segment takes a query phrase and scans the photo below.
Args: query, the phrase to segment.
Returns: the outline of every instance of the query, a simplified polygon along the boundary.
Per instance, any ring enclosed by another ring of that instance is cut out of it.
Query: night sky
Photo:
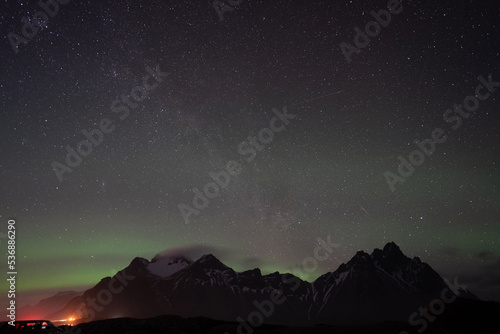
[[[45,24],[33,16],[42,9],[36,1],[5,0],[0,2],[1,56],[0,75],[1,190],[0,195],[1,247],[6,250],[7,219],[16,219],[17,239],[18,303],[24,304],[63,290],[82,290],[126,267],[135,256],[149,259],[162,251],[196,258],[210,252],[237,271],[260,267],[264,273],[295,271],[305,258],[312,256],[318,237],[339,244],[329,261],[320,262],[318,270],[299,276],[309,281],[349,260],[359,249],[370,253],[393,240],[408,257],[419,256],[445,278],[457,280],[482,298],[500,300],[500,83],[500,9],[498,1],[404,1],[379,28],[379,35],[355,42],[355,35],[374,19],[370,11],[386,10],[392,1],[271,1],[249,0],[219,2],[216,9],[211,1],[71,1],[60,8]],[[410,154],[419,148],[415,142],[432,138],[434,129],[443,129],[432,154]],[[218,173],[221,187],[207,186],[209,198],[192,203],[195,193],[214,181],[209,173]],[[418,165],[408,177],[398,175],[399,156]],[[44,26],[34,33],[22,43],[25,22]],[[65,158],[82,140],[80,158]],[[458,108],[469,95],[469,112]],[[406,181],[388,185],[387,175]],[[489,87],[475,90],[482,81],[487,83],[491,74]],[[84,131],[98,144],[89,146]],[[0,267],[6,272],[6,255]]]

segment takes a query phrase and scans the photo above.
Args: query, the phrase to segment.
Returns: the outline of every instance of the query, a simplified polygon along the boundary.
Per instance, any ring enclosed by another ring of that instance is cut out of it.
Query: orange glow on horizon
[[[61,325],[75,325],[75,321],[78,320],[73,316],[71,316],[65,319],[55,320],[51,320],[54,324]]]

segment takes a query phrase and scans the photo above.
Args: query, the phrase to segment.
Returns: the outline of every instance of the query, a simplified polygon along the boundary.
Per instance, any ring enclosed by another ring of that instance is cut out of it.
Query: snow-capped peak
[[[151,274],[161,277],[165,278],[170,276],[176,273],[180,270],[190,265],[193,262],[189,260],[182,256],[174,257],[164,257],[159,254],[157,254],[147,266],[147,268]]]

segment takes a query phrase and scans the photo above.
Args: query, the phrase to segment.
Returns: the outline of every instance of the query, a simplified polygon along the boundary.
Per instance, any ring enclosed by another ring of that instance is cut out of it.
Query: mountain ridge
[[[412,259],[406,256],[395,243],[391,242],[369,254],[359,250],[347,263],[343,263],[334,271],[325,273],[312,282],[306,282],[291,274],[275,272],[263,276],[259,268],[236,272],[211,254],[207,254],[194,261],[182,257],[164,257],[157,254],[151,261],[138,257],[134,258],[128,266],[112,277],[103,278],[98,284],[72,300],[56,312],[44,314],[48,319],[65,318],[70,314],[77,314],[86,321],[125,316],[139,318],[146,318],[168,314],[186,317],[200,316],[229,321],[251,314],[256,308],[255,303],[268,301],[273,294],[281,293],[277,299],[284,302],[273,306],[273,311],[265,321],[272,323],[303,324],[314,323],[336,323],[354,321],[377,321],[405,319],[420,306],[439,296],[448,286],[441,276],[416,256]],[[467,290],[457,291],[471,298],[476,297]]]

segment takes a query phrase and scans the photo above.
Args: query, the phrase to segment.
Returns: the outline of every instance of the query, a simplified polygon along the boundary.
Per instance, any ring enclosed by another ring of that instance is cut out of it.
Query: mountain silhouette
[[[69,300],[52,297],[29,309],[45,319],[63,319],[69,317],[79,317],[81,322],[119,317],[148,318],[164,315],[187,317],[205,317],[226,321],[247,320],[252,312],[259,311],[265,323],[286,324],[313,324],[320,323],[331,324],[364,323],[380,321],[404,321],[421,306],[425,305],[442,295],[478,299],[471,292],[463,288],[453,290],[438,273],[416,256],[412,259],[404,255],[396,243],[390,242],[381,249],[376,249],[370,254],[363,251],[357,252],[350,261],[341,264],[336,271],[326,273],[310,283],[290,274],[272,273],[264,276],[258,268],[237,273],[210,253],[194,261],[181,257],[165,257],[157,255],[150,261],[137,257],[125,268],[112,277],[103,278],[98,284]],[[53,299],[51,309],[43,306]],[[58,309],[53,306],[60,300]]]

